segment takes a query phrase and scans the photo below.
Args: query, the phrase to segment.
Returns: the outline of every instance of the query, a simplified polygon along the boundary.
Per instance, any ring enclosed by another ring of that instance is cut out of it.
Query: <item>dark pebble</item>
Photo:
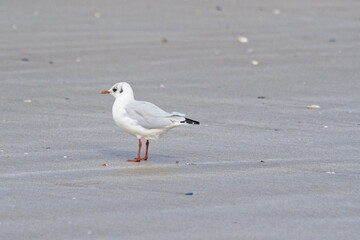
[[[222,7],[220,6],[216,6],[216,10],[218,11],[222,11]]]
[[[50,61],[47,63],[52,64],[53,64],[53,61]]]
[[[279,129],[274,129],[274,131],[279,131]]]
[[[334,38],[332,38],[328,41],[331,42],[336,42],[336,39]]]
[[[191,192],[187,193],[184,194],[186,195],[193,195],[193,193]]]
[[[30,60],[27,58],[22,58],[21,61],[26,61],[26,62]]]
[[[67,97],[63,98],[66,100],[70,100],[71,99]]]
[[[264,163],[264,161],[262,160],[259,162]]]
[[[261,99],[265,99],[267,97],[263,96],[259,96],[256,98]]]
[[[46,149],[51,149],[51,147],[46,147]]]

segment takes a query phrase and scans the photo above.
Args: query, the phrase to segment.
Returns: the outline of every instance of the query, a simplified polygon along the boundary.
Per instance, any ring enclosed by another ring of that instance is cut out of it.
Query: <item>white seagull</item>
[[[139,142],[138,157],[127,161],[132,162],[138,162],[148,159],[148,155],[149,139],[157,139],[164,133],[177,126],[185,124],[192,124],[199,125],[199,122],[185,117],[185,114],[174,112],[168,113],[157,106],[151,103],[144,101],[139,101],[135,100],[132,88],[128,83],[125,82],[115,83],[111,89],[100,92],[103,94],[111,94],[116,98],[112,108],[112,115],[115,122],[121,129],[128,133],[137,137]],[[146,139],[146,153],[144,158],[140,157],[142,143],[141,142],[141,138]]]

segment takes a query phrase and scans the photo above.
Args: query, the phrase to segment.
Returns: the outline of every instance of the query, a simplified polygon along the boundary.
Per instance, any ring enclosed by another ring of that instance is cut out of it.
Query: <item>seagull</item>
[[[187,124],[199,125],[199,122],[185,117],[185,114],[174,112],[169,113],[163,110],[159,107],[149,102],[135,100],[132,88],[129,83],[123,82],[114,84],[110,89],[100,92],[103,94],[110,94],[115,97],[115,100],[112,109],[112,114],[114,122],[124,131],[138,138],[139,146],[137,158],[127,160],[130,162],[138,162],[148,159],[149,140],[158,139],[164,133],[177,126]],[[140,154],[142,145],[141,138],[146,139],[146,150],[145,157],[141,159]]]

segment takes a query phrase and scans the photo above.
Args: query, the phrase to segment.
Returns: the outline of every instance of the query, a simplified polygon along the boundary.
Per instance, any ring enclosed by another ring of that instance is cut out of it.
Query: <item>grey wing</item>
[[[169,113],[163,110],[157,106],[151,103],[143,101],[137,101],[126,105],[125,109],[129,117],[137,121],[138,124],[145,128],[149,129],[164,128],[169,127],[175,124],[175,123],[179,123],[185,119],[184,114],[179,113],[175,112]]]

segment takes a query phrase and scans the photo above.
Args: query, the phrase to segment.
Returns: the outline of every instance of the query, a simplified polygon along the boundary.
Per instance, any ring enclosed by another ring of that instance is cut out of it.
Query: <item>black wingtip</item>
[[[196,125],[200,125],[200,123],[201,122],[197,121],[187,118],[186,117],[184,121],[181,121],[181,123],[184,123]]]

